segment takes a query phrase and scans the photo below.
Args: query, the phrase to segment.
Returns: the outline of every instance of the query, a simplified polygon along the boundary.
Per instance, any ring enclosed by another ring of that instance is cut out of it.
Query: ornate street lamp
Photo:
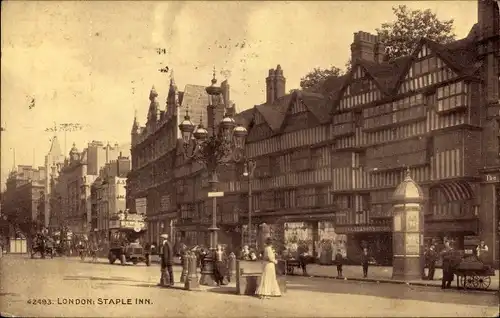
[[[243,176],[248,178],[248,235],[248,243],[251,247],[252,241],[252,187],[252,182],[254,171],[256,167],[256,163],[255,161],[251,159],[247,159],[245,162]]]
[[[187,110],[184,121],[178,126],[182,133],[184,152],[185,156],[205,166],[209,174],[210,192],[216,192],[218,180],[217,175],[217,167],[227,165],[233,162],[239,162],[243,157],[243,151],[247,134],[247,130],[242,126],[238,126],[230,115],[226,113],[218,126],[215,125],[217,110],[220,106],[222,90],[221,87],[216,86],[215,70],[211,81],[212,85],[206,88],[206,91],[209,96],[209,102],[207,106],[208,126],[208,130],[204,128],[201,122],[196,129],[194,124],[191,121]],[[215,281],[214,276],[214,268],[215,254],[217,243],[217,221],[216,216],[217,204],[216,197],[213,195],[212,218],[212,223],[209,229],[210,233],[210,249],[211,253],[205,258],[200,280],[200,284],[205,285],[214,285]]]

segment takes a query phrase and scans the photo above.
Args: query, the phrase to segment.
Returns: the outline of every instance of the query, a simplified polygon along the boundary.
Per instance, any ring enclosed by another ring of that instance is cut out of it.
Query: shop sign
[[[350,226],[346,227],[342,227],[338,229],[343,233],[348,233],[369,232],[390,232],[391,230],[392,229],[388,226]]]
[[[500,180],[500,175],[498,174],[486,174],[484,177],[484,182],[492,183],[499,182]]]

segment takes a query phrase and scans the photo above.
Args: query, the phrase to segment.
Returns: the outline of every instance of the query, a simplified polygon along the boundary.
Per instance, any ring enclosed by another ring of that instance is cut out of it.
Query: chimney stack
[[[266,79],[266,104],[269,104],[273,102],[274,100],[274,79],[275,73],[274,69],[270,69],[268,75],[268,76]]]
[[[270,69],[268,75],[266,79],[266,104],[272,104],[275,100],[280,98],[285,95],[286,83],[286,79],[283,74],[283,71],[279,63],[275,69]]]
[[[283,71],[280,65],[281,64],[278,64],[275,71],[275,82],[274,86],[275,92],[275,100],[280,98],[284,96],[285,94],[286,84],[286,80],[283,74]]]
[[[360,31],[354,34],[354,39],[351,45],[351,60],[353,64],[357,60],[364,60],[372,62],[382,63],[384,61],[385,51],[385,47],[380,41],[378,36],[371,34],[367,32]]]
[[[484,39],[492,37],[499,34],[500,26],[500,1],[490,0],[478,0],[478,19],[479,33],[480,39]]]

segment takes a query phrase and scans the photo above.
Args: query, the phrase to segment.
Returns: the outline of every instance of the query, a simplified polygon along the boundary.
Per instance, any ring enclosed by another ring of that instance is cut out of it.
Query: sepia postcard
[[[500,200],[500,0],[430,1],[39,1],[6,0],[1,2],[1,76],[0,317],[499,317]]]

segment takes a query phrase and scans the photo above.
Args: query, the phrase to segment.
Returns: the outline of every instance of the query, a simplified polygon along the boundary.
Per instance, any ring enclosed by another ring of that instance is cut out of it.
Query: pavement
[[[343,265],[343,277],[339,279],[348,280],[361,281],[379,283],[404,284],[420,286],[441,287],[442,270],[440,268],[436,268],[434,278],[432,281],[419,279],[420,280],[396,280],[392,279],[392,267],[386,266],[370,266],[368,277],[364,278],[362,275],[362,270],[361,266],[349,265]],[[329,265],[309,264],[307,267],[307,276],[314,277],[334,279],[338,279],[336,265]],[[491,283],[487,291],[495,292],[499,290],[499,271],[495,270],[495,276],[490,277]],[[152,259],[152,263],[159,263],[160,259],[156,254]],[[294,270],[295,275],[302,275],[302,272],[299,268]],[[456,276],[454,281],[452,286],[456,286]]]
[[[442,270],[438,268],[435,271],[434,280],[430,281],[421,279],[417,280],[392,280],[392,267],[382,266],[370,266],[368,272],[368,277],[364,278],[362,275],[362,270],[361,266],[349,265],[343,265],[343,279],[349,280],[373,282],[399,284],[405,284],[421,286],[430,286],[441,287]],[[313,277],[328,278],[337,279],[337,270],[335,265],[327,265],[309,264],[307,267],[307,275]],[[494,292],[499,290],[499,271],[495,270],[495,276],[490,277],[491,283],[488,290]],[[303,273],[299,268],[295,270],[296,275],[301,275]],[[454,286],[456,286],[456,278],[455,276]]]
[[[492,317],[498,315],[498,296],[493,293],[473,293],[466,291],[440,289],[422,286],[413,286],[398,284],[380,284],[347,280],[338,280],[299,276],[287,276],[287,291],[282,297],[264,300],[249,296],[234,295],[235,289],[234,284],[222,287],[202,287],[200,292],[158,287],[159,266],[148,267],[143,264],[123,266],[110,264],[104,259],[99,259],[97,263],[82,262],[77,258],[34,259],[21,255],[4,255],[0,260],[0,310],[3,316],[58,317],[244,317],[344,317],[349,316],[382,317],[435,316],[444,317]],[[175,266],[175,277],[180,277],[180,266]]]

